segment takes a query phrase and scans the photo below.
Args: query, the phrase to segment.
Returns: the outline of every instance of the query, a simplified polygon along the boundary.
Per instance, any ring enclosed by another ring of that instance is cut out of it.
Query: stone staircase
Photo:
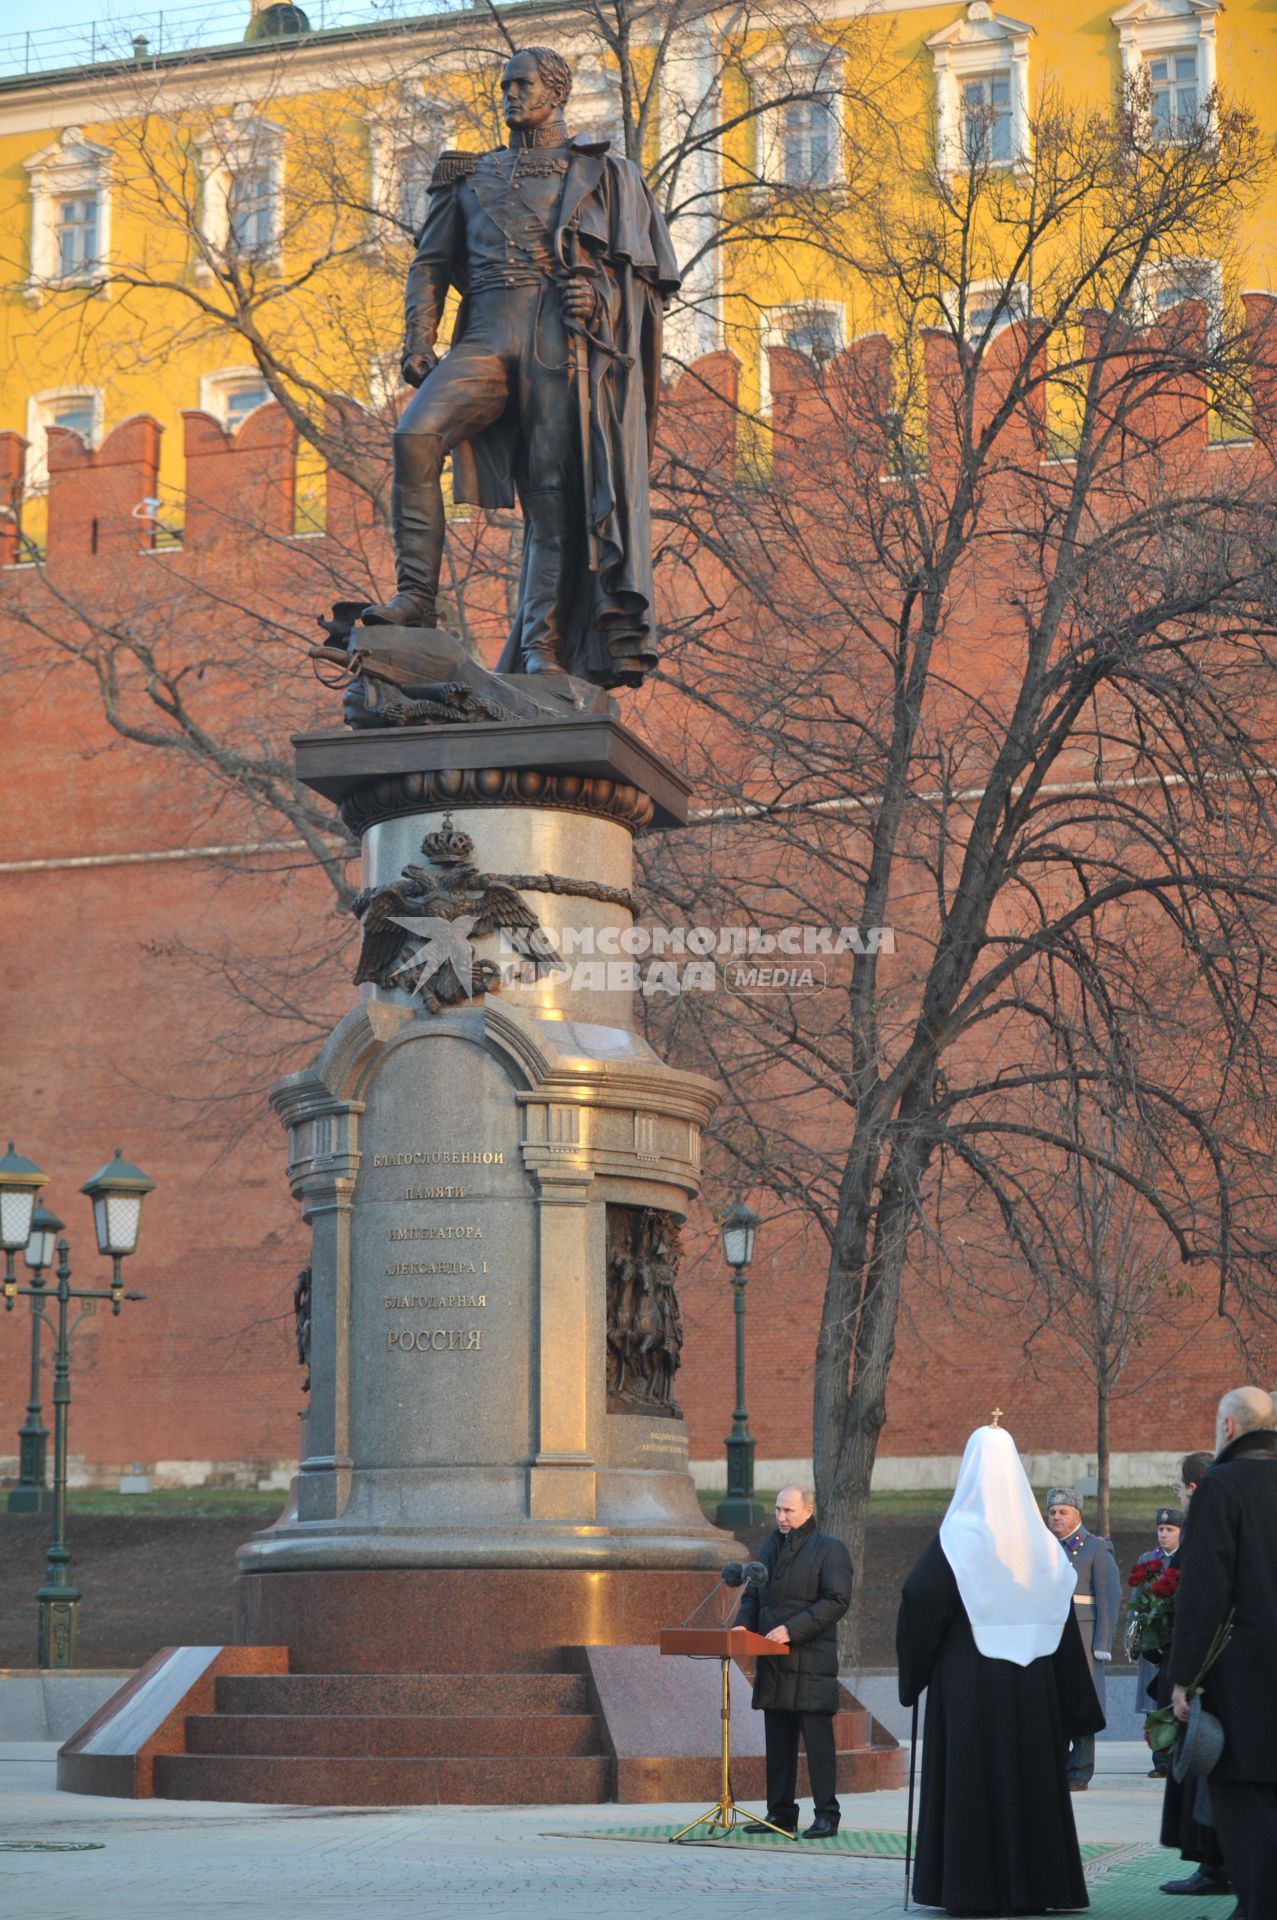
[[[391,1805],[602,1802],[614,1796],[615,1764],[604,1728],[590,1708],[586,1675],[565,1670],[524,1673],[300,1673],[217,1676],[213,1711],[185,1717],[185,1751],[156,1756],[153,1793],[163,1798],[318,1805]]]

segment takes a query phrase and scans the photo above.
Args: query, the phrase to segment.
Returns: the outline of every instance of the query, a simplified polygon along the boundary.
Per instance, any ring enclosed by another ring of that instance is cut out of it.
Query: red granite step
[[[439,1715],[513,1715],[580,1714],[588,1709],[587,1683],[583,1674],[561,1673],[419,1674],[291,1674],[218,1677],[215,1698],[217,1712],[230,1714]]]
[[[188,1754],[251,1756],[330,1756],[408,1758],[495,1756],[602,1755],[605,1740],[595,1718],[587,1714],[537,1715],[433,1715],[237,1714],[189,1715],[186,1720],[186,1750]]]
[[[611,1799],[614,1761],[602,1756],[545,1755],[534,1758],[497,1756],[454,1758],[269,1757],[262,1755],[173,1754],[155,1758],[154,1793],[168,1799],[270,1804],[349,1806],[454,1804],[458,1805],[599,1803]]]
[[[706,1757],[653,1758],[621,1757],[617,1760],[616,1800],[628,1804],[668,1801],[693,1803],[711,1801],[718,1790],[717,1762]],[[857,1751],[838,1751],[836,1763],[836,1783],[839,1794],[869,1792],[905,1784],[905,1761],[900,1748],[864,1748]],[[765,1761],[762,1755],[733,1755],[731,1764],[732,1790],[738,1801],[751,1807],[766,1805]],[[805,1756],[800,1756],[797,1792],[800,1798],[810,1799],[811,1791]],[[852,1818],[845,1805],[844,1818]]]
[[[857,1750],[870,1746],[872,1717],[867,1709],[857,1707],[853,1709],[840,1709],[834,1716],[835,1747],[839,1752]]]

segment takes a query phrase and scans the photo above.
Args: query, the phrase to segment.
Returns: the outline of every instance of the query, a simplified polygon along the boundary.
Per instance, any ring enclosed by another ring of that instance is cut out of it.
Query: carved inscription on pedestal
[[[367,1443],[351,1447],[356,1456],[378,1465],[493,1464],[523,1457],[529,1442],[526,1361],[534,1256],[534,1203],[519,1151],[518,1112],[501,1068],[470,1045],[441,1035],[395,1050],[372,1083],[362,1141],[364,1155],[354,1197],[352,1228],[352,1412]]]
[[[608,1205],[607,1214],[607,1404],[609,1413],[640,1413],[658,1417],[681,1418],[681,1410],[673,1396],[673,1379],[680,1362],[684,1333],[676,1286],[681,1250],[677,1221],[671,1214],[652,1209]]]

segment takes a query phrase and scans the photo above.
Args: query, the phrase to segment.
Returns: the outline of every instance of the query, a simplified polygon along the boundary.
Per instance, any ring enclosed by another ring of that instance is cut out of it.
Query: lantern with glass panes
[[[63,1222],[35,1202],[48,1177],[35,1164],[16,1153],[11,1142],[7,1154],[0,1159],[0,1243],[5,1250],[4,1305],[9,1312],[19,1296],[32,1302],[32,1383],[27,1425],[31,1485],[36,1505],[43,1504],[44,1444],[47,1437],[40,1418],[38,1369],[46,1299],[56,1301],[54,1352],[54,1467],[51,1508],[53,1519],[45,1582],[38,1594],[38,1665],[44,1669],[75,1666],[79,1592],[71,1581],[65,1533],[71,1338],[80,1319],[95,1312],[98,1301],[109,1301],[116,1316],[125,1300],[141,1301],[144,1294],[124,1291],[121,1264],[136,1248],[142,1203],[156,1183],[117,1152],[81,1189],[91,1199],[99,1254],[112,1260],[112,1279],[107,1288],[72,1288],[68,1242],[59,1236]],[[21,1247],[32,1279],[29,1285],[18,1286],[13,1256]],[[56,1288],[49,1291],[43,1276],[57,1250]],[[69,1318],[71,1301],[84,1303],[73,1323]]]
[[[759,1218],[739,1197],[718,1216],[724,1256],[731,1272],[735,1337],[735,1381],[736,1403],[733,1413],[731,1433],[725,1439],[727,1470],[726,1498],[717,1505],[715,1519],[717,1526],[734,1529],[756,1525],[765,1513],[762,1506],[754,1497],[754,1466],[755,1442],[749,1431],[745,1397],[745,1286],[748,1268],[752,1261]]]

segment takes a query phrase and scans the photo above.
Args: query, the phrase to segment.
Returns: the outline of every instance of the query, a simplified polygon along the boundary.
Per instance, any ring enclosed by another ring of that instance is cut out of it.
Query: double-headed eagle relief
[[[354,981],[413,992],[433,1014],[475,998],[500,986],[501,970],[493,960],[476,956],[473,942],[495,933],[509,934],[514,956],[534,969],[561,966],[560,958],[511,878],[483,875],[473,863],[474,842],[446,816],[441,830],[424,836],[421,848],[431,867],[409,862],[396,882],[359,893],[351,907],[363,925],[363,942]]]
[[[563,113],[573,85],[570,65],[553,49],[532,46],[509,59],[499,82],[509,145],[489,153],[444,152],[433,170],[427,214],[407,279],[402,373],[415,393],[395,428],[392,512],[398,586],[386,603],[362,608],[363,626],[435,632],[446,523],[441,476],[451,456],[454,500],[492,509],[522,508],[524,541],[516,604],[498,675],[568,675],[602,688],[639,685],[656,662],[648,476],[656,424],[664,306],[681,282],[666,224],[637,166],[602,140],[570,135]],[[439,328],[450,289],[462,295],[450,347],[439,353]],[[446,698],[466,709],[476,689]],[[335,645],[320,654],[330,659],[344,638],[328,623]],[[347,701],[351,724],[394,724],[357,718]]]

